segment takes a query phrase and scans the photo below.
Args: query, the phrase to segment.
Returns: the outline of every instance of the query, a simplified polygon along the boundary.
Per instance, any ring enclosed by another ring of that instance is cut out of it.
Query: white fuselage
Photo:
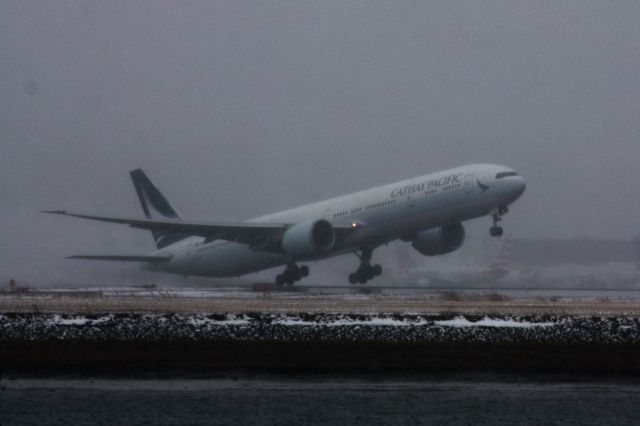
[[[357,224],[357,229],[341,240],[330,250],[305,259],[295,259],[296,261],[326,258],[357,250],[362,247],[374,248],[398,239],[409,239],[419,231],[460,222],[487,215],[494,209],[507,206],[517,199],[525,189],[524,179],[516,175],[498,179],[498,174],[513,171],[505,166],[479,164],[464,166],[354,193],[252,219],[246,222],[275,223],[296,223],[313,219],[324,219],[335,225]],[[191,237],[153,253],[171,256],[171,261],[161,265],[147,265],[150,269],[186,275],[220,277],[238,276],[289,263],[294,260],[285,255],[253,250],[249,245],[220,240],[206,242],[202,237]]]

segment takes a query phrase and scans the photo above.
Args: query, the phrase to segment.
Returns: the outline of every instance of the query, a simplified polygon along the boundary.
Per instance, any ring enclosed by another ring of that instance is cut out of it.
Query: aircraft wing
[[[185,235],[204,237],[208,241],[220,239],[249,245],[256,250],[273,251],[279,251],[278,245],[285,231],[293,224],[279,223],[264,223],[242,222],[235,223],[221,222],[207,222],[176,220],[161,220],[98,216],[72,213],[62,210],[43,211],[43,213],[62,215],[98,221],[128,225],[134,228],[166,232],[173,232]],[[337,235],[341,236],[353,230],[351,225],[333,225]]]

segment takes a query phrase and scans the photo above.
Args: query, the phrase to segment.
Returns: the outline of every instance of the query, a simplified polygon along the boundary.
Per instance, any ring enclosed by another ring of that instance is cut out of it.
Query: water
[[[287,379],[231,379],[111,380],[86,378],[74,380],[56,379],[2,379],[0,395],[0,422],[3,426],[14,425],[102,424],[157,425],[293,425],[297,424],[314,425],[420,425],[424,424],[475,425],[562,425],[566,424],[599,425],[605,424],[636,425],[640,416],[640,384],[623,382],[536,382],[514,379],[510,381],[460,381],[432,380],[418,381],[333,379],[329,380]]]

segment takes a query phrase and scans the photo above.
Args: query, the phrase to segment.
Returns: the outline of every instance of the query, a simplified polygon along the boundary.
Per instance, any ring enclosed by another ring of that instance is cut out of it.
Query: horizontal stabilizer
[[[162,263],[167,262],[172,258],[165,256],[138,256],[116,255],[76,255],[67,257],[67,259],[97,260],[116,261],[138,262],[157,263]]]

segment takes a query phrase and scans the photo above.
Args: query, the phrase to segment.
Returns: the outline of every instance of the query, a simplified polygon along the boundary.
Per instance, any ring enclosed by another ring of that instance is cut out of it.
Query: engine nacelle
[[[334,247],[335,241],[335,232],[331,223],[323,219],[315,220],[302,222],[291,227],[284,233],[282,240],[282,245],[284,252],[295,258],[303,257],[330,250]]]
[[[433,256],[446,254],[455,251],[461,247],[465,238],[465,229],[461,223],[458,223],[438,228],[431,229],[419,232],[411,239],[413,248],[423,255],[428,256]]]

